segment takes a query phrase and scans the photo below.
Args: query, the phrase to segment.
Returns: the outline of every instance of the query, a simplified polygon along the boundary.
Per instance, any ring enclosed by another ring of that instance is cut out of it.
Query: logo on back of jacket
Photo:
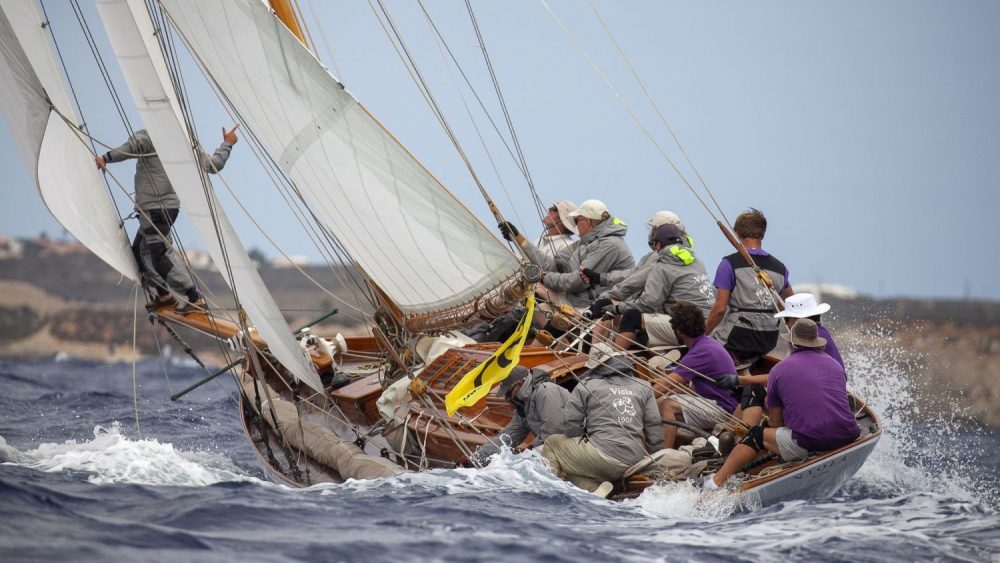
[[[612,403],[612,407],[618,414],[618,421],[623,424],[627,423],[634,424],[638,412],[633,398],[634,394],[631,390],[619,387],[614,387],[610,390],[615,397]]]

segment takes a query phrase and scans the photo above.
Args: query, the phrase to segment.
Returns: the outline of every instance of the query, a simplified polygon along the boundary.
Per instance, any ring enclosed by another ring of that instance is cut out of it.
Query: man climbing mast
[[[146,129],[137,131],[122,145],[96,157],[95,162],[99,170],[106,171],[106,164],[137,158],[136,170],[134,178],[135,204],[139,225],[132,245],[132,249],[148,287],[158,295],[155,302],[150,305],[151,309],[175,305],[177,300],[170,294],[171,290],[185,297],[185,302],[176,308],[177,313],[186,314],[205,308],[205,302],[188,271],[180,262],[170,243],[170,231],[179,213],[180,201],[169,180]],[[223,142],[211,157],[201,151],[201,162],[205,172],[216,173],[223,169],[238,138],[236,134],[238,123],[230,130],[223,129]]]

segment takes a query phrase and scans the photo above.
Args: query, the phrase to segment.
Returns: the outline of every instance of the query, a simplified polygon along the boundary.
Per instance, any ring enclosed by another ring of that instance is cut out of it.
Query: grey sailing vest
[[[776,312],[774,301],[769,289],[759,281],[753,269],[738,252],[723,258],[732,265],[735,276],[735,286],[731,294],[726,315],[726,324],[732,323],[737,326],[756,331],[778,331],[780,321],[773,316]],[[770,276],[776,292],[784,288],[786,267],[780,260],[770,255],[752,255],[756,264]]]

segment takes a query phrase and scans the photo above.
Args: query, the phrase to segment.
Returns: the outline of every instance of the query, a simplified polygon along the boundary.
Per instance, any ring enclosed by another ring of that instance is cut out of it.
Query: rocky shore
[[[882,367],[889,364],[904,377],[909,392],[919,394],[922,414],[939,417],[943,414],[1000,429],[1000,303],[938,300],[829,299],[833,312],[824,319],[844,351],[857,350],[857,355],[845,354],[849,369],[866,369],[867,356],[875,356]],[[61,354],[110,362],[160,355],[168,344],[177,354],[181,347],[162,327],[150,325],[140,297],[99,260],[86,253],[62,255],[40,252],[32,256],[0,260],[0,356],[24,358]],[[294,269],[265,268],[260,273],[283,309],[290,326],[299,326],[337,307],[343,311],[315,330],[321,333],[365,334],[366,329],[349,305],[355,302],[343,283],[344,275],[327,268],[311,267],[308,273],[332,292],[334,297],[320,290]],[[225,357],[217,342],[200,334],[180,334],[208,364],[223,365]],[[225,285],[216,272],[198,272],[208,295],[227,295]]]

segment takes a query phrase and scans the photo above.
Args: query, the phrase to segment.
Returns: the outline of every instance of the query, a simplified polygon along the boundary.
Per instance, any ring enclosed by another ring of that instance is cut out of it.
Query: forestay
[[[238,296],[242,306],[275,357],[298,379],[322,393],[323,387],[313,366],[296,343],[281,313],[211,190],[203,188],[204,173],[195,158],[160,48],[154,34],[153,25],[143,0],[98,0],[98,7],[112,46],[137,107],[169,179],[214,262],[222,271],[231,270],[232,276],[223,276]]]
[[[470,302],[514,275],[520,265],[517,259],[479,220],[434,177],[338,82],[259,0],[201,0],[196,3],[173,0],[161,0],[161,5],[205,70],[299,190],[314,213],[331,229],[355,263],[407,315],[437,311]]]
[[[97,256],[128,278],[138,280],[137,266],[112,198],[97,169],[93,155],[71,126],[51,109],[49,103],[75,123],[81,123],[70,100],[42,17],[35,2],[0,0],[0,90],[0,104],[13,138],[45,204],[61,225]]]

